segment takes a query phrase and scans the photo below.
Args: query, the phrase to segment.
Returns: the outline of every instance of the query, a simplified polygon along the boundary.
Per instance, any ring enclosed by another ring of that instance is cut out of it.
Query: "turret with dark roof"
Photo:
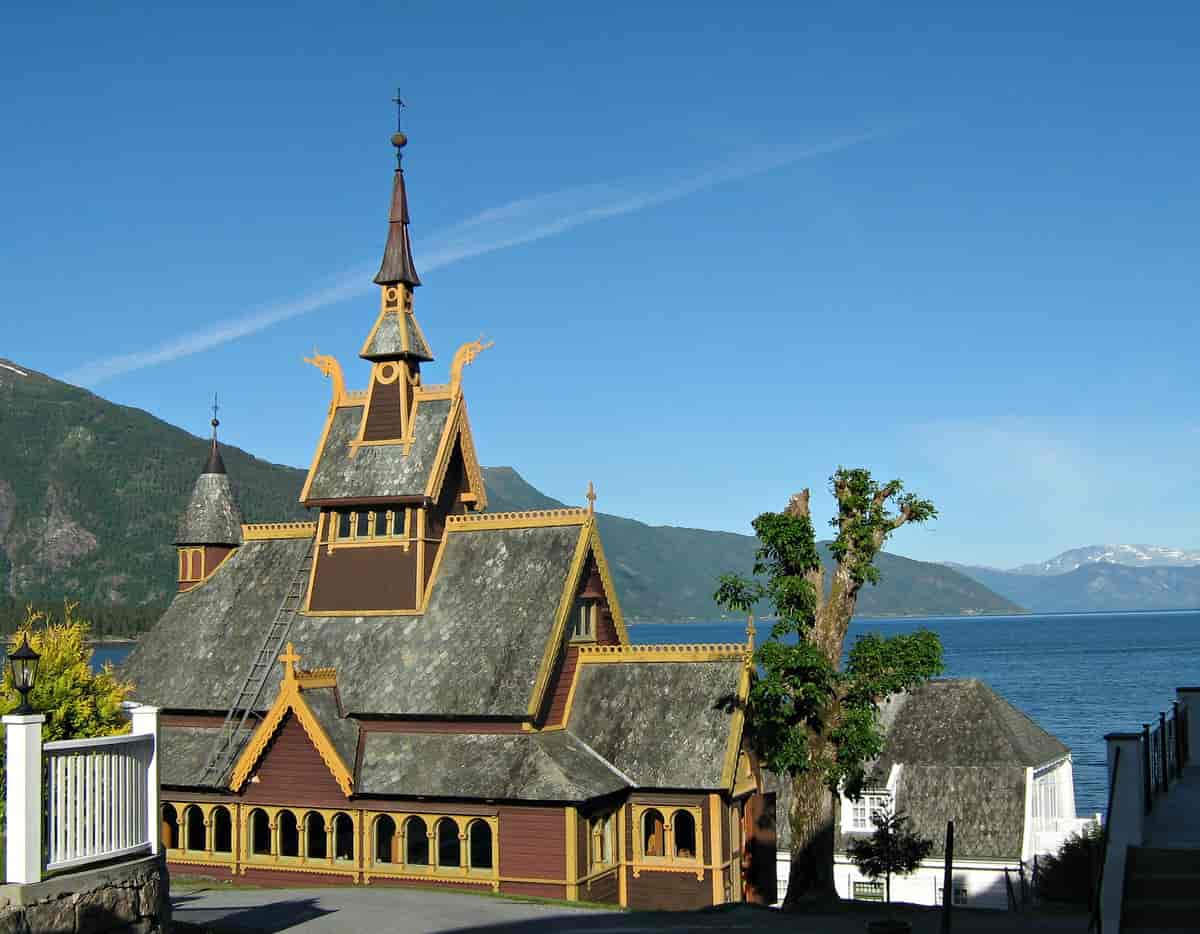
[[[194,486],[189,502],[178,522],[175,545],[239,545],[242,540],[241,526],[243,521],[220,452],[216,434],[217,420],[214,416],[212,442],[206,463]]]

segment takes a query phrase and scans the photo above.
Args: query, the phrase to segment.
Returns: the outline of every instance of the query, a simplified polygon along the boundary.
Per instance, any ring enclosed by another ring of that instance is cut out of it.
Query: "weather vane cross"
[[[595,504],[597,497],[593,483],[589,481],[586,497],[588,501],[588,511],[589,515],[594,514]]]
[[[397,130],[392,138],[392,142],[396,149],[397,167],[399,169],[402,162],[402,149],[407,141],[406,137],[401,128],[402,120],[402,111],[407,107],[400,95],[399,86],[396,91],[396,95],[393,100],[397,107]]]
[[[212,408],[212,418],[211,423],[213,431],[213,437],[216,438],[216,430],[219,425],[218,412],[219,412],[218,397],[216,393],[214,393]]]

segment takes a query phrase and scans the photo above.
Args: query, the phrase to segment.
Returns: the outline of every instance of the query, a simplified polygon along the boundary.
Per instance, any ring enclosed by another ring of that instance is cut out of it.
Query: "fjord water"
[[[886,636],[928,627],[942,639],[947,677],[975,677],[985,682],[1072,749],[1077,811],[1081,816],[1104,811],[1107,792],[1104,733],[1137,730],[1172,704],[1176,687],[1200,685],[1200,611],[1103,614],[1068,614],[887,620],[858,618],[852,622],[846,644],[871,631]],[[692,642],[745,642],[745,623],[631,624],[630,640],[642,644]],[[758,623],[758,640],[769,636],[770,622]]]
[[[1104,811],[1106,796],[1104,733],[1135,730],[1169,707],[1176,687],[1200,685],[1200,611],[1105,614],[1069,614],[950,618],[856,619],[850,626],[847,644],[868,631],[888,635],[928,628],[940,635],[944,649],[947,677],[978,677],[1060,739],[1073,750],[1077,813],[1083,815]],[[643,644],[694,642],[744,643],[745,625],[739,622],[706,623],[629,625],[630,641]],[[133,647],[128,645],[98,645],[92,662],[98,667],[108,660],[118,665]],[[758,640],[769,635],[770,622],[758,623]]]

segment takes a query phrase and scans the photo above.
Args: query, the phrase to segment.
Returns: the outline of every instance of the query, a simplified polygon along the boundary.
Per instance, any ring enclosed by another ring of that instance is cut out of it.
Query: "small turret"
[[[210,451],[202,472],[196,481],[189,502],[178,522],[175,543],[178,547],[179,561],[178,585],[180,591],[188,590],[207,579],[242,541],[242,518],[220,453],[216,432],[219,422],[216,416],[216,404],[214,399],[213,431]]]

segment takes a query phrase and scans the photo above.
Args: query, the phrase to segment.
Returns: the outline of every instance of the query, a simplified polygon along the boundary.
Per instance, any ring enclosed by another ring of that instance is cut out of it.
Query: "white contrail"
[[[761,174],[802,160],[842,150],[882,135],[882,130],[839,137],[822,143],[753,150],[673,182],[652,184],[644,179],[591,184],[521,199],[481,212],[428,238],[418,258],[420,269],[426,273],[468,258],[543,239],[594,221],[619,216],[669,202],[729,182]],[[113,377],[208,350],[283,321],[371,291],[371,267],[364,266],[342,274],[295,300],[269,306],[189,333],[143,351],[132,352],[85,363],[65,375],[66,381],[92,387]]]

